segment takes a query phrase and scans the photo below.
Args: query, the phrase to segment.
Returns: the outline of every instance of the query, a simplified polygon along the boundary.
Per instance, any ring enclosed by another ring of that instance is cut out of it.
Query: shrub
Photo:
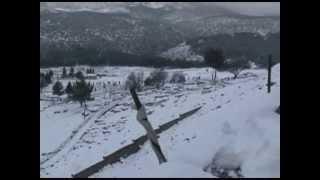
[[[175,72],[172,76],[170,82],[171,83],[184,83],[186,81],[185,77],[182,72]]]
[[[162,69],[157,69],[152,72],[151,73],[149,77],[145,80],[145,85],[150,86],[156,86],[158,88],[164,85],[166,78],[167,80],[168,74],[168,73]]]

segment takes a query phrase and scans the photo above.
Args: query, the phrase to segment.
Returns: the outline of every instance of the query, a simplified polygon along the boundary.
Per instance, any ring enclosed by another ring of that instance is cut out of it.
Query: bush
[[[175,72],[172,76],[170,82],[171,83],[184,83],[186,81],[185,77],[182,72]]]
[[[168,74],[168,73],[162,69],[157,69],[152,72],[151,73],[149,77],[145,80],[145,85],[150,86],[156,86],[158,88],[164,85],[166,78],[167,80]]]

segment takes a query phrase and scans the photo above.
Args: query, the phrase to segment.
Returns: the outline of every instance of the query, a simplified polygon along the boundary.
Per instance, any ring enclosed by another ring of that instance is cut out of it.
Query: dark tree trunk
[[[216,68],[214,74],[214,79],[213,79],[215,82],[216,78],[216,72],[217,74]]]
[[[87,106],[85,101],[84,104],[84,110],[83,115],[85,121],[86,114],[86,110]]]

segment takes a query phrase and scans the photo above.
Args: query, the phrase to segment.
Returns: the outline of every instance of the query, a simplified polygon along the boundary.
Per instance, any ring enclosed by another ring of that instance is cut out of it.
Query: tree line
[[[149,55],[136,55],[114,51],[102,51],[97,48],[89,47],[76,48],[72,47],[67,48],[63,48],[52,45],[48,50],[40,52],[40,67],[48,67],[71,66],[79,65],[98,66],[104,65],[115,66],[132,66],[155,67],[168,67],[179,68],[200,67],[204,67],[205,65],[203,62],[179,60],[172,60],[165,58],[157,56]]]
[[[67,94],[68,98],[74,101],[78,101],[79,102],[81,106],[87,101],[89,100],[93,100],[93,98],[91,96],[92,90],[93,92],[94,85],[89,82],[87,82],[83,79],[81,79],[74,82],[75,83],[68,82],[67,86],[64,88],[62,83],[60,81],[56,81],[52,88],[52,91],[54,95],[56,95],[60,96],[64,94]]]

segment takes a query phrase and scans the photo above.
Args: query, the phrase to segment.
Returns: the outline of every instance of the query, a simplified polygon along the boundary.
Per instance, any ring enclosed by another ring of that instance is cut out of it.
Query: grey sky
[[[278,2],[192,2],[193,4],[198,3],[200,4],[198,5],[213,6],[221,6],[225,8],[229,9],[242,14],[253,15],[280,15],[280,3]],[[52,2],[48,3],[41,3],[41,7],[57,8],[78,9],[84,8],[95,9],[108,8],[113,7],[111,8],[118,7],[118,8],[123,7],[123,6],[125,2]],[[153,7],[160,7],[164,5],[165,4],[170,4],[176,3],[173,5],[183,6],[188,4],[184,2],[175,3],[177,2],[147,2]]]
[[[235,11],[240,13],[252,15],[280,15],[280,3],[278,2],[238,2],[240,3],[232,2],[221,2],[217,3],[213,3],[221,6]]]

